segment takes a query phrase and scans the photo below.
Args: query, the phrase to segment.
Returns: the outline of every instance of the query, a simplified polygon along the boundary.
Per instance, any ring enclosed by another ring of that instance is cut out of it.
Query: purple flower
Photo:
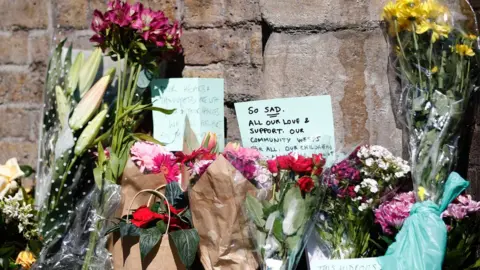
[[[384,233],[389,234],[393,234],[393,229],[400,229],[403,224],[405,220],[409,215],[412,207],[415,202],[415,197],[413,192],[406,193],[402,193],[397,195],[390,201],[384,203],[380,205],[378,209],[375,210],[375,223],[380,224]]]
[[[457,199],[448,206],[447,210],[445,210],[442,214],[442,218],[448,217],[452,217],[458,220],[460,220],[464,218],[470,213],[472,213],[480,211],[480,202],[473,201],[470,195],[460,195]]]

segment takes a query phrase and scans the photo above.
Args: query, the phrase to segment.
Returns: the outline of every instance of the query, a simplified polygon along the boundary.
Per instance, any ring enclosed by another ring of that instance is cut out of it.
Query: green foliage
[[[188,268],[192,265],[195,259],[199,244],[200,239],[198,233],[196,229],[192,229],[188,230],[180,230],[170,233],[169,236],[172,241],[177,249],[179,253],[178,254],[183,264]]]

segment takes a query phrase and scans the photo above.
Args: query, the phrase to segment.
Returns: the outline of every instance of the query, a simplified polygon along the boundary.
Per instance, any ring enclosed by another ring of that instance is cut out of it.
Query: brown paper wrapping
[[[166,233],[162,238],[161,242],[148,254],[146,258],[142,261],[139,247],[139,237],[128,237],[120,238],[120,234],[116,232],[109,237],[109,249],[112,254],[113,258],[114,269],[119,270],[141,270],[170,270],[185,269],[178,256],[178,254],[173,244],[171,244]],[[140,172],[136,165],[129,159],[126,166],[120,182],[121,186],[122,198],[120,206],[116,213],[116,217],[121,217],[130,213],[128,208],[134,196],[140,191],[146,189],[155,189],[167,182],[161,173],[156,175],[152,174],[146,175]],[[139,206],[147,204],[150,194],[146,193],[142,193],[133,201],[132,209],[137,209]]]
[[[190,205],[194,226],[198,231],[200,239],[199,249],[201,262],[206,270],[256,270],[258,265],[253,252],[253,246],[249,234],[247,220],[243,211],[243,206],[247,192],[255,193],[256,188],[251,183],[238,173],[234,167],[221,155],[211,165],[189,192]]]

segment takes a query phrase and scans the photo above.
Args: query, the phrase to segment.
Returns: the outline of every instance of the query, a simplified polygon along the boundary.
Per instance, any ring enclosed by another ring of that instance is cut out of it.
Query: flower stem
[[[418,54],[419,52],[419,48],[416,31],[415,24],[412,24],[412,33],[414,42],[415,54],[417,61],[417,67],[419,79],[420,88],[424,88],[424,84],[422,80],[422,73],[421,69],[420,58]]]

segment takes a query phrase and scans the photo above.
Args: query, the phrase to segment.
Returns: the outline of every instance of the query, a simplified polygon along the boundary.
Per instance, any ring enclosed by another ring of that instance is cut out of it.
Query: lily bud
[[[82,97],[85,95],[87,90],[91,87],[93,83],[99,68],[102,58],[102,50],[99,48],[97,48],[81,67],[79,74],[79,80],[78,80],[80,95]]]
[[[208,132],[205,136],[201,144],[201,146],[209,150],[210,151],[215,150],[217,145],[217,137],[216,133]]]
[[[71,129],[75,131],[83,127],[91,118],[95,112],[99,107],[102,101],[105,92],[113,77],[115,73],[115,69],[110,69],[107,73],[107,75],[101,78],[85,95],[81,100],[74,110],[69,122]]]
[[[105,108],[99,112],[88,124],[81,134],[76,143],[75,147],[74,152],[76,156],[81,156],[84,152],[87,149],[91,146],[98,134],[106,118],[108,112],[108,108]]]
[[[83,64],[84,59],[84,55],[83,52],[79,52],[81,53],[78,53],[74,61],[74,62],[70,68],[69,73],[67,79],[68,84],[67,85],[67,91],[68,95],[72,95],[76,89],[78,85],[79,77],[80,70]]]
[[[36,260],[35,256],[32,252],[28,251],[21,251],[18,255],[16,259],[15,264],[21,265],[22,267],[22,269],[30,269],[33,264],[34,264]]]
[[[70,103],[65,95],[65,94],[63,90],[60,86],[56,86],[55,89],[56,104],[57,116],[60,122],[62,128],[63,128],[67,125],[68,121],[68,117],[70,112]]]

